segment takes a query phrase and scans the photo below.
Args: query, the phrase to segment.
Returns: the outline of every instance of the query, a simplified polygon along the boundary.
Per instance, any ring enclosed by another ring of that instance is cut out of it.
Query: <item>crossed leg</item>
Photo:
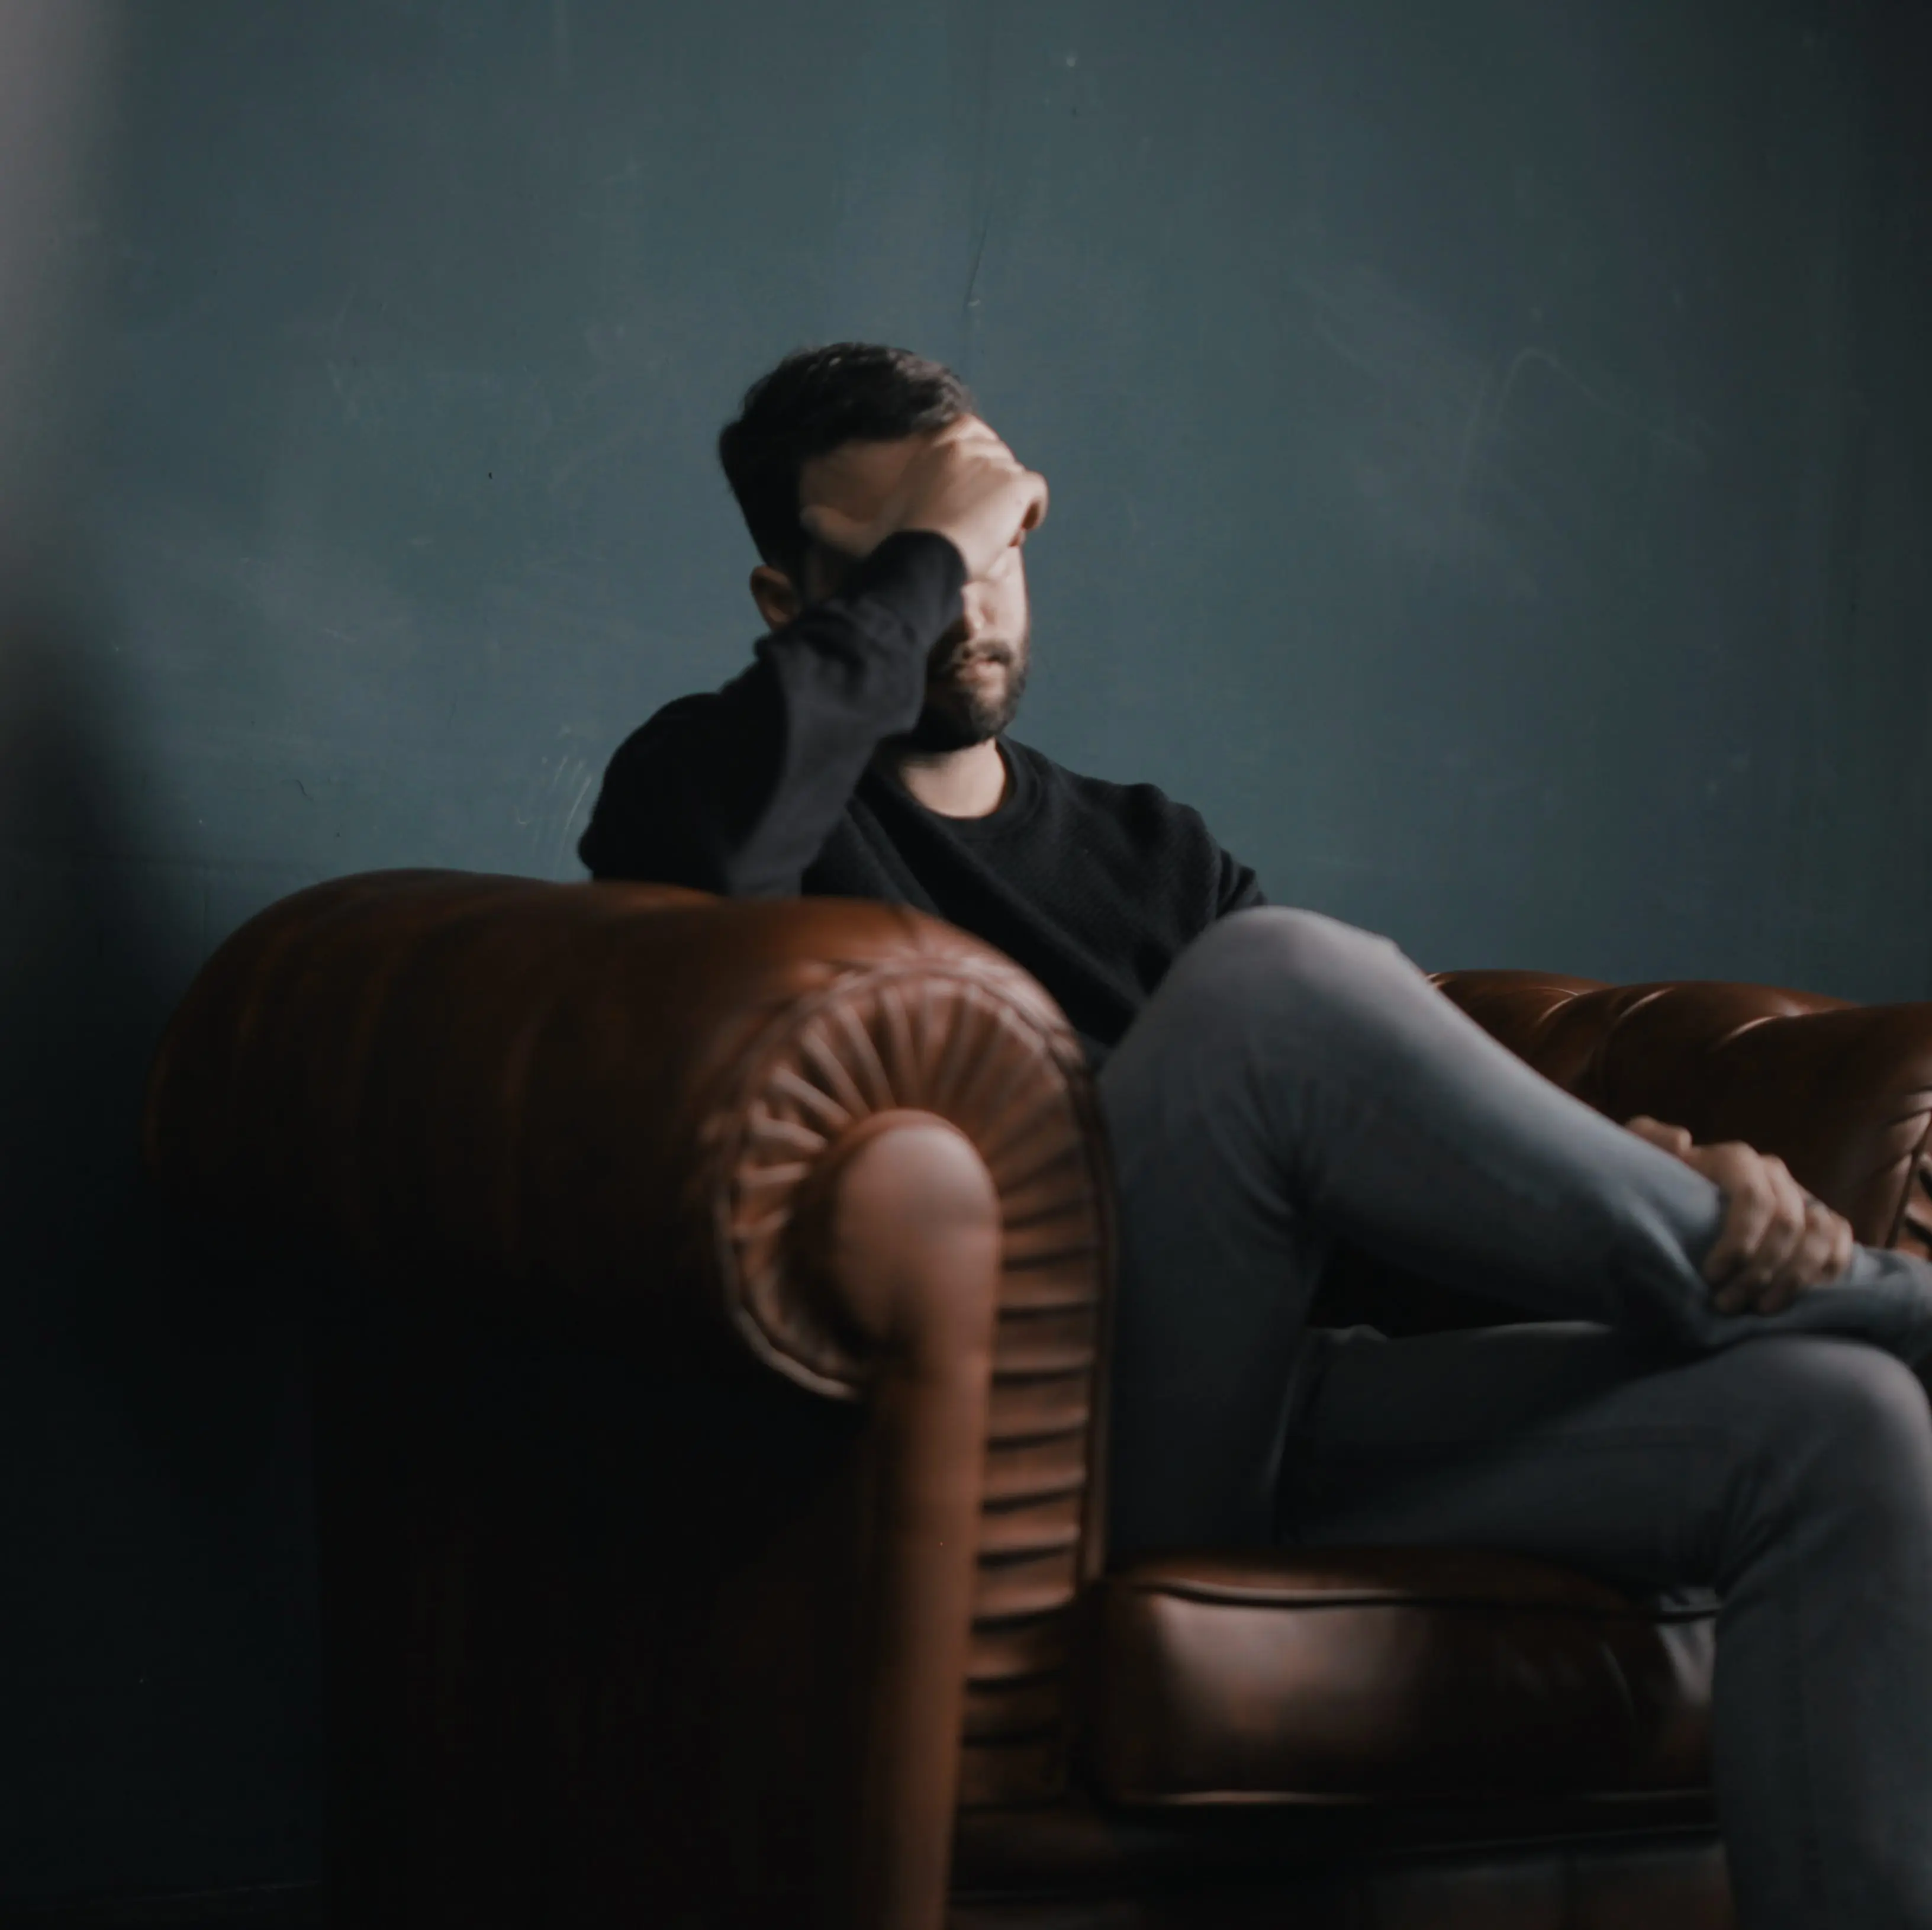
[[[1898,1359],[1932,1346],[1932,1275],[1916,1261],[1861,1249],[1846,1280],[1773,1316],[1715,1315],[1697,1268],[1722,1219],[1715,1187],[1544,1081],[1460,1014],[1388,944],[1307,913],[1266,910],[1224,920],[1186,954],[1110,1061],[1100,1081],[1118,1177],[1122,1232],[1112,1458],[1116,1549],[1276,1540],[1484,1544],[1544,1554],[1645,1589],[1706,1584],[1722,1593],[1714,1745],[1720,1802],[1744,1922],[1932,1928],[1932,1423],[1920,1385]],[[1307,1305],[1328,1247],[1341,1235],[1406,1265],[1567,1322],[1403,1341],[1306,1335]]]

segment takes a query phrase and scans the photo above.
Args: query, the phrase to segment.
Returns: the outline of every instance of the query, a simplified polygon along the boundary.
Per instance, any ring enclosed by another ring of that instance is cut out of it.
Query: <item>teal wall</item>
[[[271,1282],[212,1290],[133,1190],[132,1116],[154,1031],[202,956],[248,913],[310,880],[373,866],[440,864],[565,877],[605,755],[658,702],[729,675],[752,641],[748,550],[710,449],[740,389],[788,348],[844,335],[897,340],[953,362],[1054,494],[1051,524],[1031,548],[1037,670],[1020,734],[1078,769],[1156,781],[1198,806],[1272,893],[1392,932],[1424,964],[1780,980],[1866,998],[1932,996],[1932,826],[1923,754],[1932,679],[1932,425],[1923,17],[1900,1],[1323,0],[176,0],[122,10],[118,56],[94,74],[112,131],[52,241],[73,301],[33,350],[70,392],[59,465],[17,456],[46,527],[0,593],[1,1143],[10,1280],[0,1396],[22,1444],[0,1477],[17,1606],[0,1751],[0,1896],[299,1877],[315,1862],[314,1673],[296,1340]]]

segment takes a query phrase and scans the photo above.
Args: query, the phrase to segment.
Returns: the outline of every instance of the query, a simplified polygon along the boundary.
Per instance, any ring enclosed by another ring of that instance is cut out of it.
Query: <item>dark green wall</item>
[[[729,674],[751,641],[748,552],[709,449],[742,386],[790,347],[847,335],[898,340],[954,362],[1055,496],[1032,566],[1039,667],[1021,734],[1076,768],[1156,780],[1197,805],[1274,894],[1392,932],[1424,963],[1784,980],[1866,998],[1932,995],[1927,782],[1932,431],[1922,16],[1886,0],[170,0],[122,11],[112,142],[52,241],[76,304],[34,350],[68,387],[67,472],[14,453],[47,527],[0,591],[0,857],[7,1034],[0,1073],[7,1297],[4,1531],[14,1569],[0,1744],[0,1895],[268,1879],[314,1867],[314,1679],[296,1344],[272,1280],[208,1288],[132,1190],[131,1121],[153,1032],[201,956],[249,912],[308,880],[376,865],[453,865],[565,877],[604,757],[659,701]]]

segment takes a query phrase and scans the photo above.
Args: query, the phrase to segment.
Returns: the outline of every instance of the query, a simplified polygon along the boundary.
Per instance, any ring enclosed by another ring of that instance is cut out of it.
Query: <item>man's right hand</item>
[[[892,533],[925,530],[946,537],[961,553],[969,581],[985,577],[1005,552],[1040,525],[1046,515],[1048,491],[1044,477],[1025,468],[985,422],[970,415],[914,441],[913,452],[881,496],[851,486],[860,479],[840,473],[836,455],[823,464],[808,464],[801,477],[800,522],[814,539],[850,557],[864,557]],[[860,500],[867,495],[863,515],[854,513]]]
[[[1720,1188],[1726,1204],[1723,1226],[1702,1268],[1719,1313],[1771,1315],[1783,1312],[1802,1293],[1842,1277],[1853,1257],[1853,1235],[1849,1223],[1802,1187],[1781,1160],[1735,1141],[1699,1145],[1685,1129],[1641,1115],[1625,1122],[1628,1130],[1691,1167]]]

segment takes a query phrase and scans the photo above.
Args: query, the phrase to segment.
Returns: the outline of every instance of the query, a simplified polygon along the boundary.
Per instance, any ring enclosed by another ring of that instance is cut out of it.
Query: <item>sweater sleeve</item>
[[[1234,859],[1230,853],[1217,847],[1218,868],[1214,916],[1217,919],[1237,911],[1263,905],[1267,902],[1252,869]]]
[[[965,569],[956,548],[944,536],[910,531],[889,539],[859,566],[838,596],[806,608],[794,621],[760,641],[752,665],[718,691],[675,700],[632,735],[614,755],[578,854],[594,877],[678,884],[734,896],[792,896],[830,836],[879,742],[914,725],[923,702],[930,648],[957,617]]]

